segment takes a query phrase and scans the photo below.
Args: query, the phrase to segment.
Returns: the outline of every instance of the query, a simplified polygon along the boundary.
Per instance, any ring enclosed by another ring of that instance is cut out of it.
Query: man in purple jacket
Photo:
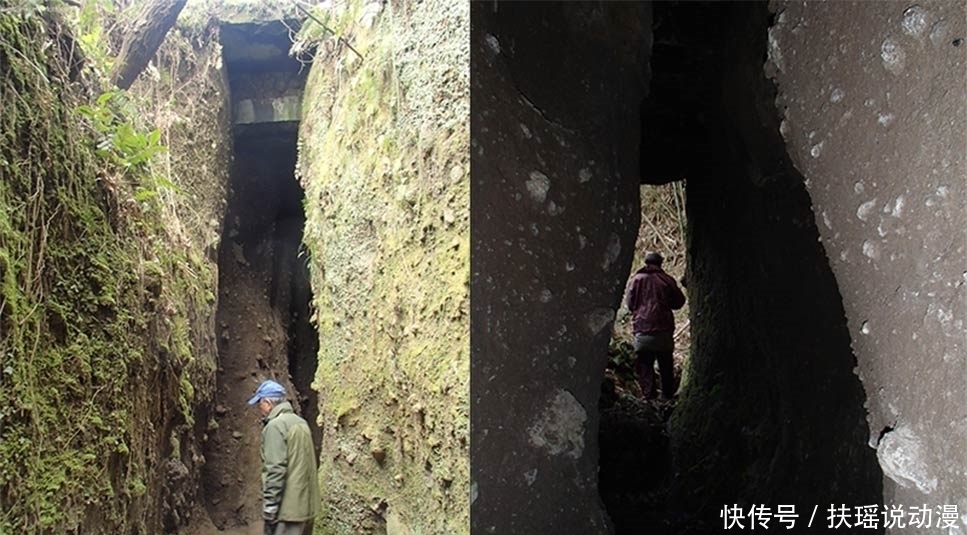
[[[663,257],[655,252],[649,252],[645,257],[645,265],[633,275],[626,299],[627,306],[633,315],[634,348],[636,355],[635,368],[643,395],[647,399],[653,399],[655,395],[653,384],[653,370],[655,359],[658,363],[661,380],[661,398],[667,400],[673,397],[677,388],[674,377],[672,356],[674,347],[673,335],[674,331],[674,319],[672,311],[682,308],[685,302],[685,297],[674,279],[662,270]]]

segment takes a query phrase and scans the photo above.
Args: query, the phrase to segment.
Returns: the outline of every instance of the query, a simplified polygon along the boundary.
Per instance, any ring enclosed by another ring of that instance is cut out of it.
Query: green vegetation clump
[[[33,8],[0,0],[0,533],[158,533],[165,489],[165,461],[183,456],[169,446],[192,432],[196,407],[206,399],[215,356],[204,345],[209,336],[215,271],[200,252],[206,244],[192,239],[207,232],[184,230],[184,213],[193,185],[176,174],[167,147],[181,137],[146,123],[148,102],[135,93],[102,92],[96,54],[84,55],[103,43],[103,36],[87,32],[75,41],[76,31],[38,3]]]

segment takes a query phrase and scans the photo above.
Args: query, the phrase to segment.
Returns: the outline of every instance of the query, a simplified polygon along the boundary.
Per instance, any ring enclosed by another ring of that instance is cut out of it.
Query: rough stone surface
[[[293,96],[262,99],[249,99],[238,101],[235,106],[235,124],[266,123],[277,122],[298,121],[301,116],[301,95]]]
[[[869,442],[876,450],[884,475],[884,500],[887,505],[954,505],[967,512],[967,356],[964,345],[967,194],[964,132],[967,127],[965,5],[961,2],[830,3],[775,2],[776,23],[770,30],[768,72],[776,78],[780,91],[776,104],[785,117],[781,127],[791,157],[806,179],[820,233],[842,293],[858,369],[868,397]],[[967,530],[963,516],[957,533]]]
[[[612,321],[630,265],[638,222],[637,145],[637,105],[645,89],[640,58],[647,57],[649,11],[641,4],[498,3],[472,3],[471,68],[473,83],[472,121],[472,371],[472,532],[477,533],[609,533],[610,527],[599,501],[597,487],[597,404]]]
[[[323,513],[317,524],[325,533],[354,535],[372,533],[401,535],[466,533],[469,525],[469,175],[469,88],[468,55],[469,7],[467,3],[438,0],[409,4],[351,1],[346,11],[334,10],[330,21],[365,59],[361,59],[333,38],[320,43],[307,84],[300,135],[299,171],[306,193],[306,242],[310,255],[320,353],[314,387],[319,391],[324,438],[320,462]]]
[[[288,72],[280,69],[289,69],[292,64],[299,64],[284,55],[274,61],[280,70],[267,72],[249,73],[244,71],[245,64],[240,61],[236,62],[236,70],[232,71],[231,63],[228,68],[233,74],[231,78],[232,95],[232,104],[235,124],[243,124],[294,121],[301,120],[301,104],[306,73]]]

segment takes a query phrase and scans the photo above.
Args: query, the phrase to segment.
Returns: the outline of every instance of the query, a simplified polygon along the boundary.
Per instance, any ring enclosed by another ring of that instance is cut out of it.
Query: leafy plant
[[[78,13],[77,26],[77,40],[83,50],[87,65],[92,69],[98,79],[104,78],[113,65],[114,59],[110,51],[108,32],[105,28],[105,20],[116,16],[114,3],[110,0],[86,0]]]
[[[155,155],[165,151],[166,147],[161,142],[161,132],[157,129],[146,132],[138,132],[131,122],[123,119],[116,109],[124,104],[124,93],[118,89],[104,93],[97,98],[94,105],[82,105],[77,108],[78,113],[88,118],[97,135],[96,154],[123,168],[135,168],[139,171]]]
[[[150,173],[149,164],[154,157],[167,151],[167,147],[161,142],[161,132],[158,128],[145,132],[139,131],[130,120],[126,120],[120,110],[129,105],[125,92],[120,90],[113,90],[101,94],[92,105],[82,105],[76,108],[77,112],[88,119],[89,123],[95,134],[96,144],[95,153],[129,178],[140,177],[140,183],[135,185],[134,199],[142,203],[158,197],[163,189],[179,193],[184,193],[177,185],[167,178]]]

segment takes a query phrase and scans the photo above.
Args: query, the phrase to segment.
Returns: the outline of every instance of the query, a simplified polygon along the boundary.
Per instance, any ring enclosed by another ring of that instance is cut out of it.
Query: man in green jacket
[[[291,404],[287,401],[284,387],[275,381],[266,380],[258,388],[248,404],[257,406],[263,417],[261,456],[263,461],[262,472],[263,514],[266,535],[311,535],[315,516],[318,512],[320,500],[314,447],[308,423],[293,411]]]

